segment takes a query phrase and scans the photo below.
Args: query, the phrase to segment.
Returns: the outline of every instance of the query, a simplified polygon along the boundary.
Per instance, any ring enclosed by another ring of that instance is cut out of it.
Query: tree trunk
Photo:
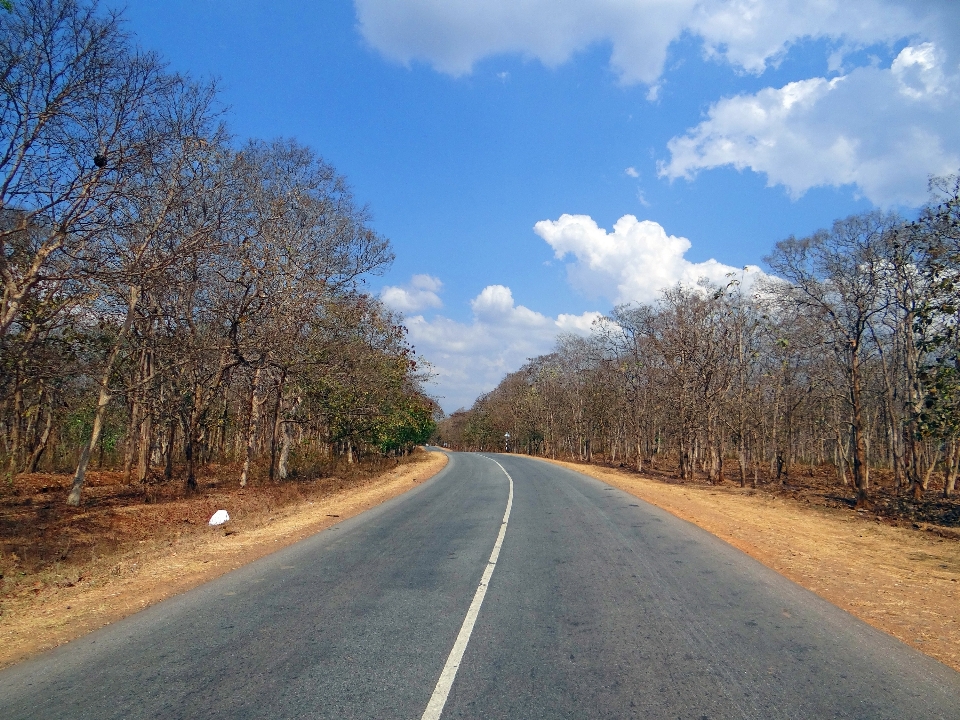
[[[137,482],[142,484],[148,480],[150,455],[152,440],[152,416],[151,412],[147,411],[140,426],[139,431],[137,466]]]
[[[186,486],[188,491],[192,492],[198,489],[196,478],[196,431],[192,422],[184,430],[184,456],[187,470],[186,477]]]
[[[906,472],[905,471],[902,444],[902,428],[900,428],[894,410],[891,408],[888,412],[891,463],[894,471],[894,483],[897,494],[905,483]],[[888,404],[894,402],[894,398],[890,395],[887,400]]]
[[[140,426],[142,422],[140,415],[141,409],[138,400],[134,399],[131,409],[127,435],[124,452],[123,474],[125,483],[129,484],[131,482],[134,457],[137,453],[137,443]]]
[[[924,491],[928,490],[930,481],[935,468],[940,456],[940,449],[939,444],[935,449],[930,462],[924,473],[922,480],[922,490]]]
[[[269,480],[274,481],[275,475],[277,452],[277,439],[280,432],[281,421],[280,411],[287,372],[284,368],[278,381],[276,391],[276,399],[274,404],[273,413],[272,431],[270,441],[270,453]]]
[[[258,366],[255,372],[251,389],[249,405],[249,420],[245,452],[244,463],[240,478],[240,486],[245,487],[248,481],[250,469],[255,447],[256,435],[259,425],[259,411],[260,403],[257,396],[260,386],[262,375],[262,367]]]
[[[147,350],[142,358],[141,375],[141,384],[138,389],[141,399],[140,407],[142,416],[138,427],[137,450],[137,483],[142,484],[148,480],[152,441],[152,426],[153,412],[147,401],[149,397],[146,381],[153,376],[153,351]]]
[[[173,459],[176,436],[176,427],[177,425],[176,418],[171,416],[169,423],[169,430],[167,436],[167,440],[164,461],[164,479],[168,482],[172,480],[173,474]],[[190,486],[190,479],[188,476],[187,485],[189,489]]]
[[[11,483],[19,470],[21,451],[22,404],[23,396],[19,373],[15,379],[15,390],[13,400],[13,407],[11,421],[11,425],[8,472]]]
[[[920,500],[923,494],[921,466],[920,431],[918,420],[922,411],[923,396],[919,378],[919,356],[911,326],[911,332],[904,332],[904,368],[906,376],[908,414],[904,452],[904,463],[909,487],[915,500]]]
[[[716,455],[714,421],[712,413],[708,411],[705,456],[704,463],[707,475],[707,479],[709,483],[713,484],[717,482],[717,460]]]
[[[140,432],[140,426],[142,422],[141,409],[141,404],[137,392],[132,402],[130,413],[130,417],[124,451],[124,459],[123,466],[124,482],[129,484],[131,480],[134,458],[137,453],[137,444]]]
[[[867,503],[869,494],[868,490],[869,478],[867,464],[867,449],[863,430],[864,426],[863,418],[861,381],[858,349],[855,345],[852,349],[853,356],[850,369],[851,379],[852,428],[853,440],[853,475],[854,483],[857,493],[856,506],[861,507]]]
[[[106,409],[112,397],[109,387],[109,381],[116,361],[122,348],[123,342],[130,329],[132,324],[136,306],[140,296],[140,289],[135,286],[130,286],[126,316],[108,356],[100,381],[100,386],[92,431],[87,443],[83,447],[66,504],[72,506],[79,506],[83,484],[92,449],[100,440]]]
[[[949,459],[946,463],[945,467],[944,488],[944,497],[948,498],[952,496],[954,491],[960,463],[960,443],[957,438],[953,438],[950,444]]]
[[[746,487],[746,452],[744,440],[741,438],[738,442],[737,456],[738,462],[740,486],[741,488]]]
[[[283,480],[287,478],[288,474],[288,461],[292,440],[288,422],[283,424],[282,430],[283,438],[281,445],[277,467],[277,475],[278,479]]]
[[[283,422],[282,427],[283,441],[281,446],[280,455],[278,463],[278,475],[281,480],[286,479],[289,473],[288,468],[289,455],[293,441],[290,422]],[[291,416],[295,414],[303,398],[297,396],[290,411]]]
[[[44,396],[47,396],[44,427],[34,446],[31,456],[27,464],[27,470],[32,473],[37,471],[40,459],[47,446],[52,426],[53,412],[52,403],[49,399],[49,392],[45,390],[41,392],[41,401],[38,407],[38,413],[44,410]]]
[[[679,444],[679,472],[680,478],[684,480],[688,478],[689,468],[689,457],[683,432],[681,434]]]
[[[849,486],[846,470],[847,452],[839,432],[836,441],[836,453],[838,478],[843,486]]]

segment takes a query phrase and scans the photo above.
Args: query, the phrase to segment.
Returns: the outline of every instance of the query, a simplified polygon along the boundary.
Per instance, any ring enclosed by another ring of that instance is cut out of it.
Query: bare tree
[[[200,249],[208,250],[213,232],[219,225],[224,206],[216,187],[222,176],[219,169],[224,152],[215,121],[213,87],[193,85],[176,77],[168,79],[164,94],[156,96],[150,114],[142,119],[149,124],[136,166],[129,168],[123,194],[115,198],[107,209],[110,215],[102,224],[108,229],[77,258],[90,266],[86,276],[103,285],[102,302],[116,301],[116,314],[122,317],[102,367],[96,407],[90,436],[81,451],[67,503],[78,506],[92,447],[99,441],[105,411],[112,397],[110,380],[134,323],[142,296],[154,286],[169,280],[171,266],[186,261]],[[206,203],[216,203],[216,211],[204,207]]]
[[[8,217],[0,228],[0,277],[4,285],[0,306],[0,336],[6,335],[30,294],[58,266],[60,256],[76,257],[87,252],[104,232],[105,209],[123,193],[129,170],[152,140],[148,118],[156,96],[163,93],[168,80],[157,57],[132,50],[123,33],[118,14],[72,0],[25,0],[15,3],[10,13],[0,13],[0,206]],[[8,261],[12,253],[20,259],[16,263]]]
[[[853,475],[858,504],[866,503],[869,493],[869,470],[865,437],[864,396],[864,365],[873,353],[868,334],[871,322],[886,310],[886,300],[882,288],[884,258],[881,251],[889,233],[894,232],[897,226],[896,218],[878,213],[868,213],[837,221],[830,231],[821,231],[802,239],[792,238],[779,242],[767,262],[786,282],[771,284],[770,289],[785,303],[799,307],[823,323],[832,355],[846,374],[853,453]]]
[[[534,358],[467,409],[440,423],[440,436],[457,448],[487,448],[507,430],[515,437],[544,438],[542,445],[528,443],[531,452],[614,463],[632,458],[637,469],[673,467],[679,477],[723,481],[724,460],[736,460],[741,486],[764,478],[784,484],[819,465],[834,464],[838,482],[848,486],[851,473],[858,505],[870,500],[870,468],[891,470],[898,490],[908,479],[914,498],[921,499],[940,471],[944,495],[954,493],[960,465],[960,180],[945,177],[934,181],[935,198],[915,222],[905,223],[895,215],[872,213],[847,218],[809,237],[779,242],[768,262],[776,274],[747,297],[734,276],[725,287],[670,288],[654,303],[618,306],[586,339],[560,339],[551,354]]]

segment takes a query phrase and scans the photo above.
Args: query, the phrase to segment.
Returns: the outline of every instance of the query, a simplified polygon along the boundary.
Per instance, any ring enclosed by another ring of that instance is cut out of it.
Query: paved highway
[[[38,658],[0,673],[0,718],[129,718],[595,718],[924,718],[960,718],[960,675],[846,614],[699,529],[600,482],[574,472],[519,456],[454,454],[445,470],[413,491],[273,555]]]

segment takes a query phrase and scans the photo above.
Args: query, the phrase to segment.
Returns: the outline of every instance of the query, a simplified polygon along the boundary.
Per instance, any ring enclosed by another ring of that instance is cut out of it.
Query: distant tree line
[[[621,305],[595,325],[589,337],[561,336],[553,353],[533,359],[466,410],[458,411],[441,423],[437,437],[457,449],[514,451],[560,458],[628,463],[641,471],[653,458],[686,479],[698,474],[714,483],[730,477],[742,485],[786,479],[808,465],[834,465],[838,482],[852,487],[860,504],[869,498],[872,468],[891,470],[896,489],[920,498],[935,479],[945,496],[954,493],[960,458],[960,186],[956,177],[932,180],[932,200],[913,222],[877,212],[852,216],[808,237],[781,240],[766,261],[774,274],[748,289],[735,275],[723,287],[710,284],[666,289],[656,303]]]
[[[359,453],[400,453],[425,440],[433,429],[434,403],[421,392],[421,372],[400,322],[363,289],[363,277],[382,272],[393,260],[388,241],[370,229],[367,211],[355,202],[343,177],[308,148],[289,140],[236,143],[227,133],[214,86],[170,72],[159,57],[136,47],[119,14],[79,0],[19,0],[0,16],[0,438],[4,474],[67,467],[75,473],[69,503],[78,504],[89,465],[121,469],[131,481],[179,477],[194,489],[199,468],[210,462],[236,461],[241,485],[257,462],[276,480],[339,457],[353,463]]]

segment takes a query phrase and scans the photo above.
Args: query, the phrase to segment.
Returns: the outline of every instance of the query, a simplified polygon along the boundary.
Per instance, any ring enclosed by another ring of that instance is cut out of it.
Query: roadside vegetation
[[[507,450],[560,459],[624,466],[685,482],[734,483],[821,498],[820,504],[839,503],[948,526],[960,524],[960,505],[953,499],[960,462],[960,180],[950,177],[931,180],[932,200],[913,221],[877,212],[848,217],[809,237],[781,240],[766,261],[774,274],[753,282],[748,275],[731,276],[727,284],[670,287],[654,304],[623,304],[595,325],[589,337],[562,336],[551,354],[534,358],[467,409],[456,412],[440,424],[436,439],[454,449]]]
[[[17,496],[19,473],[70,473],[69,491],[50,481],[51,502],[83,505],[90,471],[113,472],[132,488],[130,501],[196,492],[211,467],[217,484],[230,475],[239,487],[262,481],[312,480],[358,461],[405,454],[433,431],[435,405],[421,390],[422,371],[400,321],[364,289],[366,278],[383,272],[393,260],[389,242],[371,229],[368,211],[354,200],[345,179],[311,149],[291,139],[240,141],[230,135],[214,84],[171,72],[160,57],[137,46],[118,13],[82,0],[19,0],[0,10],[0,471],[0,495]]]
[[[214,540],[241,534],[247,560],[280,547],[290,524],[319,529],[342,515],[354,499],[401,493],[428,460],[410,452],[433,432],[436,406],[420,387],[425,376],[400,320],[364,289],[367,278],[383,272],[393,260],[389,242],[371,228],[369,212],[355,201],[345,179],[313,150],[291,139],[241,141],[230,134],[215,85],[172,72],[158,55],[139,48],[117,12],[84,0],[20,0],[0,5],[0,595],[6,663],[26,649],[48,647],[159,599],[187,576],[166,566],[193,541],[211,549],[213,564],[196,570],[194,583],[232,568]],[[231,512],[225,529],[206,526],[218,508]],[[123,581],[127,602],[104,589]]]

